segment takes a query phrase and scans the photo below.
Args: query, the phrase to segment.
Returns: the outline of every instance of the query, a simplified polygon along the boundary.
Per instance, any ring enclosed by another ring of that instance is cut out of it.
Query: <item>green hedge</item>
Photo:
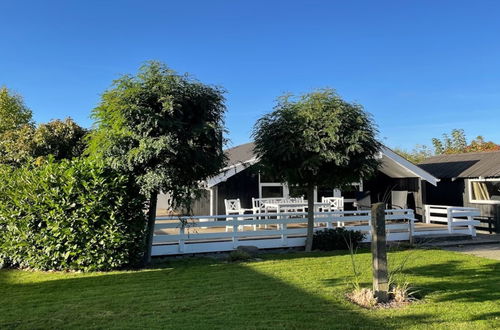
[[[340,228],[319,230],[314,233],[312,250],[317,250],[327,251],[338,250],[348,250],[350,244],[354,249],[360,244],[365,237],[365,235],[359,231],[354,231],[339,227]]]
[[[55,161],[50,160],[40,165],[26,165],[17,169],[6,167],[0,167],[0,263],[17,267],[47,270],[80,270],[91,271],[115,269],[136,266],[141,259],[144,248],[144,234],[146,218],[144,212],[145,201],[141,196],[130,178],[111,169],[103,164],[86,159]]]

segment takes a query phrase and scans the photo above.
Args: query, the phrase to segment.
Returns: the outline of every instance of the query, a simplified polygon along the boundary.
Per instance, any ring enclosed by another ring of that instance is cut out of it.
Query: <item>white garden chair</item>
[[[326,211],[344,211],[344,197],[322,197],[322,203],[329,203],[330,205],[329,210]],[[344,222],[337,222],[337,226],[344,226]]]
[[[330,205],[330,211],[343,211],[344,209],[344,197],[322,197],[322,203],[329,203]]]
[[[252,212],[253,214],[253,209],[246,209],[241,207],[241,204],[240,199],[226,199],[224,200],[226,211],[226,215],[242,215],[246,213],[247,212]],[[245,226],[253,226],[253,229],[256,230],[256,225],[242,225],[244,226],[240,226],[237,228],[241,229]],[[236,219],[241,220],[252,219],[254,218],[249,218],[239,217]],[[233,226],[226,226],[226,232],[230,229],[228,228],[233,228]]]

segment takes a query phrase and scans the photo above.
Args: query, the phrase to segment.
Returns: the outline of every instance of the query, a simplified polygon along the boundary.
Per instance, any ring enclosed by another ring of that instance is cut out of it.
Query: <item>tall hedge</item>
[[[6,167],[0,167],[0,263],[20,267],[47,270],[82,270],[89,271],[106,270],[134,266],[140,261],[144,250],[144,235],[146,219],[144,212],[145,202],[137,187],[128,176],[121,174],[101,163],[85,159],[75,159],[56,162],[50,160],[42,165],[26,165],[17,169]]]

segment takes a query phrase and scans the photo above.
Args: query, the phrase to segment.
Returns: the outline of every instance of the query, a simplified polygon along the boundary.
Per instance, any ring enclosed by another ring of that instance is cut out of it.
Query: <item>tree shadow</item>
[[[480,320],[499,320],[500,318],[500,312],[485,312],[487,313],[483,313],[474,317],[473,320],[477,321]]]
[[[427,281],[425,287],[419,288],[422,296],[424,297],[429,294],[439,292],[438,302],[447,301],[477,302],[494,301],[500,301],[500,290],[493,290],[495,283],[500,283],[500,262],[483,264],[473,264],[473,268],[467,260],[449,260],[444,262],[408,268],[403,271],[410,276],[432,277],[434,281]]]
[[[148,270],[99,274],[81,274],[26,272],[7,270],[0,271],[0,328],[195,328],[340,328],[376,328],[393,329],[391,325],[346,302],[343,296],[321,296],[284,281],[272,275],[275,267],[250,267],[248,263],[231,264],[210,260],[184,261],[180,260]],[[20,282],[19,278],[29,279]]]

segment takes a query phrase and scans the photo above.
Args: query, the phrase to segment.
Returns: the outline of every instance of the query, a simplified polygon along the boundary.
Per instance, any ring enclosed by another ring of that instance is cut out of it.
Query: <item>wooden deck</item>
[[[252,226],[244,226],[238,230],[248,233],[248,236],[240,238],[239,241],[243,242],[257,240],[266,240],[279,238],[281,236],[274,233],[279,229],[277,225],[268,225],[266,229],[263,225],[260,229],[258,225],[256,230],[260,234],[253,236],[251,234],[254,230]],[[226,226],[222,225],[221,227],[185,227],[184,233],[188,235],[191,234],[197,236],[197,234],[216,233],[226,232]],[[447,229],[445,225],[439,224],[415,223],[415,232],[421,232],[427,235],[436,232],[442,232]],[[222,238],[200,239],[194,237],[185,241],[186,244],[195,243],[227,242],[233,240],[230,238]],[[154,235],[179,235],[179,229],[175,228],[156,230]],[[307,224],[292,224],[287,226],[290,229],[303,229],[307,228]],[[321,229],[326,229],[325,224],[320,224],[314,227],[316,230]],[[305,235],[287,235],[291,238],[296,238],[305,237]],[[361,227],[365,224],[360,223],[358,224],[351,224],[350,226],[355,228],[357,226]],[[393,233],[400,232],[404,232],[404,230],[398,229],[390,231]],[[262,235],[264,231],[269,231],[271,235]],[[227,231],[232,232],[232,227]],[[177,244],[173,242],[168,244]]]
[[[295,247],[304,246],[307,226],[307,212],[283,212],[281,213],[267,213],[221,216],[160,217],[157,218],[153,240],[153,255],[167,255],[229,251],[236,249],[240,245],[253,245],[263,249]],[[453,225],[442,223],[415,222],[414,211],[410,209],[395,209],[385,211],[386,223],[387,241],[411,241],[413,237],[429,235],[467,234],[475,237],[474,221],[463,221],[453,222]],[[344,211],[315,212],[315,230],[340,227],[350,230],[360,231],[365,234],[364,242],[371,242],[370,227],[371,218],[369,209],[368,210]]]
[[[186,225],[185,230],[186,234],[190,233],[194,234],[226,232],[226,227],[225,223],[221,220],[221,227],[203,227],[203,223],[196,223],[200,226],[193,227],[195,226]],[[415,222],[415,232],[424,231],[441,231],[446,230],[447,226],[442,224],[433,224],[419,222]],[[155,231],[155,235],[176,235],[180,232],[178,228],[167,228],[165,229],[160,229]],[[266,229],[263,225],[257,227],[256,231],[276,231],[279,227],[276,225],[268,225]],[[290,224],[287,228],[307,228],[307,224]],[[253,226],[243,226],[240,231],[250,232],[254,231]],[[314,229],[324,229],[327,227],[323,224],[317,224]],[[360,226],[364,226],[365,224],[360,223],[358,224],[349,224],[353,227]],[[167,223],[171,221],[157,221],[157,224],[162,223]],[[228,231],[231,232],[233,228],[229,228]]]

